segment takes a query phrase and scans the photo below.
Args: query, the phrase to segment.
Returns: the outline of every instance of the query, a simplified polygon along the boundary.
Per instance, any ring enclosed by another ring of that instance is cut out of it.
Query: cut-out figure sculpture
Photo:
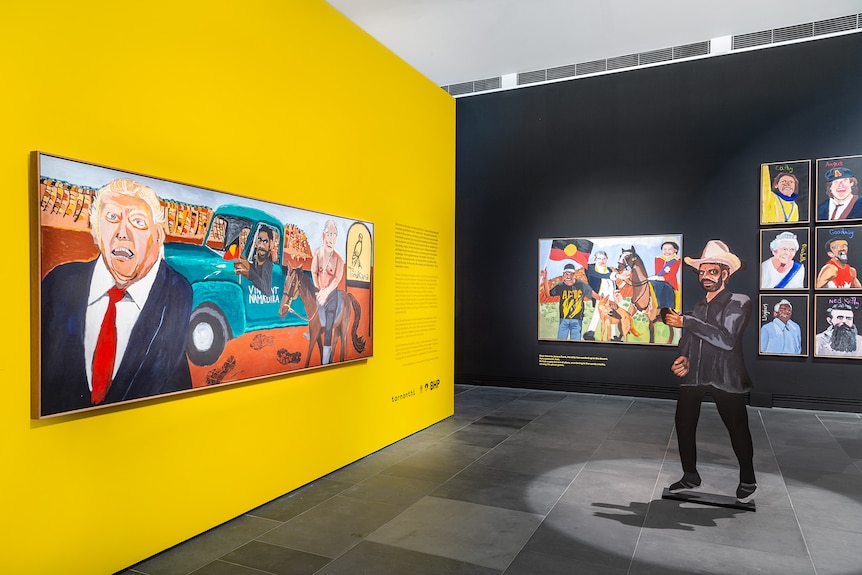
[[[744,394],[753,387],[744,363],[741,345],[742,336],[751,314],[752,306],[750,298],[743,294],[731,293],[727,288],[729,277],[743,266],[740,260],[721,240],[710,240],[706,245],[700,258],[685,257],[685,263],[697,270],[699,282],[706,291],[706,298],[696,304],[693,311],[680,314],[667,309],[665,321],[668,325],[685,329],[679,344],[679,357],[673,362],[671,370],[681,381],[675,419],[683,477],[668,488],[671,493],[699,489],[703,485],[697,467],[696,431],[702,400],[707,392],[713,397],[722,420],[728,430],[733,449],[740,465],[740,480],[736,494],[738,502],[747,503],[753,499],[757,487],[753,464],[753,449]]]

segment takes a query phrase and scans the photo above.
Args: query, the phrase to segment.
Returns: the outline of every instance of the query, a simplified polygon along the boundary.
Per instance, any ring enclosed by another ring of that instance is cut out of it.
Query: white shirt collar
[[[87,302],[89,306],[106,295],[108,290],[115,286],[115,282],[106,265],[103,258],[99,256],[94,269]],[[127,288],[125,301],[133,301],[140,311],[146,303],[155,280],[158,269],[163,260],[159,259],[146,274]]]
[[[831,220],[833,211],[835,211],[836,207],[840,205],[839,211],[836,215],[836,217],[840,217],[847,205],[851,200],[853,198],[849,197],[839,204],[832,198],[829,199],[829,210],[827,215]]]

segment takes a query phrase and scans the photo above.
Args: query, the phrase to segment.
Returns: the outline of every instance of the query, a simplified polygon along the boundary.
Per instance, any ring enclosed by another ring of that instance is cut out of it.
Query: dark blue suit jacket
[[[858,201],[859,196],[853,196],[852,203],[850,207],[850,211],[846,219],[857,219],[862,218],[862,202]],[[829,221],[829,201],[828,199],[818,204],[817,221]]]
[[[157,395],[191,388],[191,378],[185,353],[192,302],[192,290],[188,281],[161,259],[150,294],[131,333],[125,354],[105,398],[104,404]],[[96,260],[84,263],[68,263],[57,267],[44,278],[41,285],[41,325],[40,414],[44,416],[92,407],[87,379],[84,346],[84,327],[90,284]]]

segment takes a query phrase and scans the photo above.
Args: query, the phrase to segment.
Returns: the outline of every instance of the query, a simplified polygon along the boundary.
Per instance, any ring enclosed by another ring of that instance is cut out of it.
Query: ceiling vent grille
[[[814,23],[813,35],[817,36],[827,34],[831,34],[849,31],[857,28],[858,24],[858,17],[855,15],[848,16],[819,21]]]
[[[653,64],[666,61],[669,61],[673,59],[673,48],[665,48],[663,49],[655,50],[641,53],[639,56],[639,64],[644,65]]]
[[[473,90],[477,92],[482,91],[497,89],[501,88],[501,77],[494,77],[496,78],[491,78],[480,80],[475,81],[474,84]]]
[[[676,60],[708,56],[712,51],[711,40],[674,47],[550,68],[545,70],[536,70],[517,74],[517,86],[532,84],[649,65]],[[783,42],[788,42],[830,34],[838,34],[862,29],[862,13],[820,21],[732,36],[731,50],[739,50]],[[496,77],[441,87],[453,96],[463,95],[502,88],[502,77]]]
[[[471,93],[474,91],[473,86],[473,82],[466,82],[464,83],[454,84],[449,86],[449,90],[448,90],[451,95],[461,95]]]
[[[607,71],[633,67],[639,66],[639,54],[631,54],[607,59]]]
[[[556,80],[565,78],[574,77],[577,73],[577,66],[573,64],[554,68],[547,69],[547,80]]]
[[[546,74],[547,70],[539,70],[535,71],[527,72],[517,74],[517,85],[521,85],[534,83],[546,81],[547,77]]]
[[[813,37],[813,23],[807,23],[798,25],[779,28],[775,29],[773,33],[773,42],[783,42]]]
[[[673,55],[673,59],[678,59],[689,58],[706,55],[710,54],[710,41],[696,43],[678,46],[672,49]]]
[[[766,30],[763,31],[733,36],[732,41],[732,49],[736,50],[754,47],[772,43],[773,37],[773,30]]]
[[[607,71],[607,61],[603,59],[601,60],[597,60],[576,64],[576,72],[577,76],[599,73]]]

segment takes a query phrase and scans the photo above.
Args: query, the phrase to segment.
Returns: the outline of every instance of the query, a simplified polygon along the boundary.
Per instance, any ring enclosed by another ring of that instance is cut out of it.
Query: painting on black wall
[[[808,334],[809,300],[808,295],[770,294],[761,294],[759,301],[759,353],[763,355],[808,356]]]
[[[847,358],[856,359],[862,358],[862,335],[859,335],[857,324],[862,296],[845,294],[815,295],[815,357]]]
[[[805,223],[809,221],[810,178],[811,164],[810,160],[793,161],[761,164],[761,211],[760,224],[775,224]]]
[[[816,229],[816,258],[817,270],[814,282],[815,289],[822,290],[834,290],[857,289],[862,288],[857,270],[858,266],[854,263],[862,257],[862,225],[820,227]]]
[[[760,274],[760,289],[808,289],[808,281],[810,256],[809,241],[809,232],[807,228],[771,228],[760,231],[760,251],[761,255]]]
[[[682,246],[682,234],[607,237],[539,239],[538,338],[542,340],[677,345],[681,332],[664,324],[661,319],[661,308],[681,309],[681,288],[680,253]]]
[[[862,204],[859,200],[859,178],[862,173],[862,156],[849,156],[818,159],[816,163],[817,185],[817,222],[824,222],[862,219]]]

